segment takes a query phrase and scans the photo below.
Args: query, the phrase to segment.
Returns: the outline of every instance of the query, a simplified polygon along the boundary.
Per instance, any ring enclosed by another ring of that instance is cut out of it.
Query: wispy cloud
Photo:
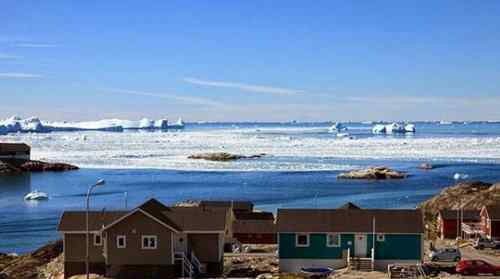
[[[1,73],[0,71],[0,79],[32,79],[41,78],[44,76],[42,75],[29,73],[11,72],[7,72]]]
[[[235,82],[222,81],[218,81],[204,80],[196,78],[187,77],[183,79],[183,81],[191,84],[203,86],[213,87],[230,88],[237,89],[249,92],[258,93],[277,95],[286,95],[284,96],[304,94],[304,91],[300,90],[269,86],[261,85],[248,84]]]
[[[166,93],[158,93],[141,91],[124,89],[114,88],[104,88],[100,90],[102,90],[110,93],[121,94],[133,95],[142,96],[152,97],[166,99],[175,100],[182,103],[189,104],[209,106],[222,106],[223,104],[219,102],[212,100],[204,98],[195,97],[189,96],[183,96],[178,94]]]
[[[55,44],[37,43],[16,43],[15,45],[16,47],[29,48],[54,48],[59,46]]]

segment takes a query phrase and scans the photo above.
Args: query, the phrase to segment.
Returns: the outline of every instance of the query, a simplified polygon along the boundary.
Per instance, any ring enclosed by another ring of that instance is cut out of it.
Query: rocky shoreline
[[[357,170],[353,170],[349,172],[341,173],[337,175],[337,179],[361,179],[373,180],[396,179],[400,179],[407,178],[408,174],[404,172],[394,170],[387,167],[369,167],[371,168]]]
[[[58,172],[63,171],[75,170],[79,169],[78,167],[70,164],[64,163],[56,163],[46,162],[34,160],[29,160],[19,165],[16,165],[1,161],[0,162],[0,175],[9,175],[18,174],[26,172],[33,172],[54,171]]]
[[[211,161],[233,161],[243,159],[251,159],[260,158],[267,155],[263,153],[254,155],[247,156],[243,155],[233,154],[225,152],[214,152],[212,153],[205,153],[195,154],[188,156],[188,159],[201,159]]]

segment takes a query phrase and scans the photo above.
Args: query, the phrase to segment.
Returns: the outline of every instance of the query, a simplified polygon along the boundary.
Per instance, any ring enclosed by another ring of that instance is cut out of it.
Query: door
[[[356,233],[355,238],[354,249],[355,247],[354,255],[357,257],[366,257],[367,255],[367,236],[364,234],[357,234]]]
[[[186,254],[184,255],[188,255],[188,244],[187,246],[188,239],[186,234],[184,233],[176,233],[178,234],[174,234],[174,245],[175,252],[182,252]]]

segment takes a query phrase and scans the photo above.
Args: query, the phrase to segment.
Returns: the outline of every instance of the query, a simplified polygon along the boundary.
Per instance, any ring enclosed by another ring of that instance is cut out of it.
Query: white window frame
[[[158,245],[158,240],[157,235],[142,235],[141,240],[141,248],[144,249],[148,250],[157,249]],[[154,247],[149,247],[144,246],[144,240],[146,239],[154,239]]]
[[[295,237],[295,241],[296,247],[309,247],[310,243],[310,235],[307,233],[296,233]],[[299,244],[299,236],[306,236],[306,244]]]
[[[93,240],[94,246],[102,246],[103,244],[102,234],[98,233],[94,233],[93,236]],[[98,236],[100,241],[101,242],[97,242]]]
[[[341,234],[337,233],[328,233],[326,236],[326,246],[329,247],[340,247],[341,245]],[[329,242],[330,236],[334,236],[338,237],[338,244],[330,244]]]
[[[378,233],[376,236],[377,243],[378,242],[384,242],[385,240],[385,234],[382,233]]]
[[[117,248],[122,249],[122,248],[126,248],[127,244],[126,237],[125,235],[117,235],[116,240],[116,244]],[[120,239],[123,239],[123,244],[125,245],[120,245]]]

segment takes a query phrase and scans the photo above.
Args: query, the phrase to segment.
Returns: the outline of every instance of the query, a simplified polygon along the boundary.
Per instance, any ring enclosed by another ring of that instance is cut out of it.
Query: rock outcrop
[[[70,164],[62,163],[53,163],[40,161],[30,160],[18,166],[13,166],[15,165],[9,163],[0,161],[0,175],[4,175],[17,174],[24,172],[33,172],[54,171],[62,171],[75,170],[79,169],[78,167]]]
[[[359,170],[355,170],[337,175],[337,179],[366,179],[373,180],[394,179],[402,179],[408,177],[407,173],[399,171],[394,170],[387,167],[373,167]]]
[[[266,155],[264,154],[260,154],[248,156],[243,155],[233,154],[225,152],[215,152],[213,153],[206,153],[194,154],[187,157],[190,159],[200,159],[212,161],[232,161],[242,159],[249,159],[260,158]]]
[[[39,269],[46,265],[61,254],[63,249],[63,240],[58,240],[58,241],[50,243],[29,254],[18,256],[4,255],[0,255],[0,278],[17,279],[35,279],[39,278]]]

